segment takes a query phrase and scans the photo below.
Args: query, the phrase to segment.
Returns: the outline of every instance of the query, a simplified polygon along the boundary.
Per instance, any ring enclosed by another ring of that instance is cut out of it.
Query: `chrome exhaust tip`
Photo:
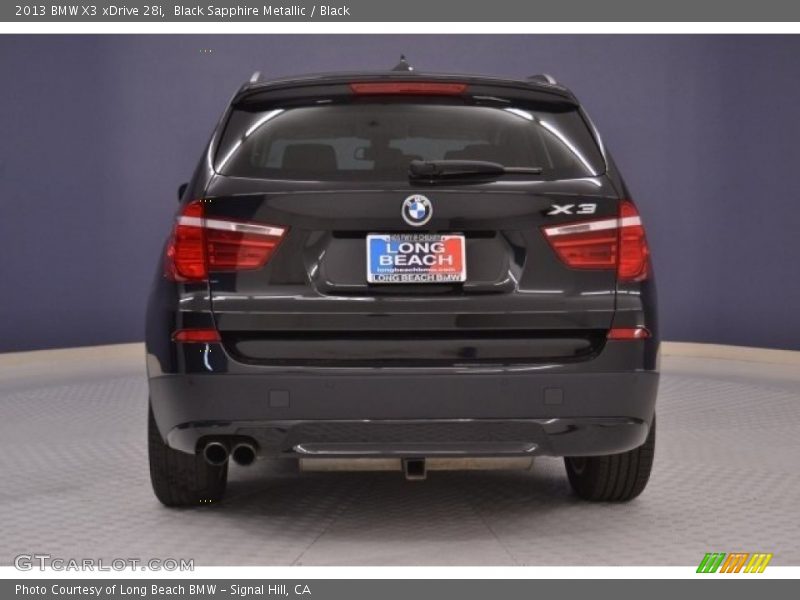
[[[255,461],[256,455],[256,449],[252,444],[246,443],[241,443],[239,444],[235,445],[231,453],[231,457],[236,464],[243,466],[251,465]]]
[[[212,441],[205,445],[203,452],[203,456],[208,463],[215,466],[219,466],[223,465],[227,462],[229,455],[227,447],[220,442]]]

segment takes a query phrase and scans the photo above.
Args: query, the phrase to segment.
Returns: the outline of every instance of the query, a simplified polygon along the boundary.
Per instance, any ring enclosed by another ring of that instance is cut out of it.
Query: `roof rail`
[[[255,71],[251,76],[249,79],[249,83],[252,84],[256,83],[260,80],[261,76],[261,72],[259,71]]]
[[[527,78],[529,81],[533,81],[537,82],[544,83],[551,85],[559,85],[556,79],[550,75],[546,73],[541,73],[543,74],[538,74],[530,76]]]

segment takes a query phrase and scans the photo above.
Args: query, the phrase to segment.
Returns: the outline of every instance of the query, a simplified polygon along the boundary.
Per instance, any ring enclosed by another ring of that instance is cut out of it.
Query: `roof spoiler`
[[[394,70],[380,72],[320,74],[293,78],[271,80],[262,78],[260,72],[255,72],[241,87],[233,99],[233,104],[250,101],[265,100],[270,97],[275,100],[294,99],[321,93],[329,93],[328,89],[339,87],[336,94],[351,93],[351,83],[371,83],[418,82],[423,81],[447,83],[455,82],[465,84],[474,90],[481,89],[481,94],[502,94],[502,90],[514,95],[539,96],[544,100],[562,102],[577,106],[578,102],[570,91],[549,74],[536,74],[520,80],[512,80],[489,77],[451,74],[419,73],[413,69],[403,57]]]

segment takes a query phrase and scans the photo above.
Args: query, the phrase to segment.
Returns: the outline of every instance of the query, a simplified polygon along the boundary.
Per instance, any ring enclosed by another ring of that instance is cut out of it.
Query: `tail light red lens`
[[[167,246],[164,271],[167,278],[176,281],[186,281],[203,280],[207,278],[207,269],[205,257],[205,240],[202,226],[203,208],[201,201],[193,201],[184,206],[178,218]]]
[[[561,261],[571,268],[580,269],[616,269],[619,281],[636,281],[646,279],[649,251],[640,217],[634,204],[627,200],[620,202],[619,217],[599,220],[582,221],[543,228],[544,235]]]
[[[196,200],[186,205],[178,217],[166,254],[165,275],[174,281],[201,281],[207,279],[209,272],[259,269],[267,263],[286,234],[287,228],[257,223],[211,218],[205,218],[202,201]]]
[[[646,279],[647,275],[649,259],[649,248],[647,244],[645,233],[638,211],[632,202],[625,200],[620,203],[619,250],[618,279],[624,281],[636,281]]]
[[[213,219],[207,219],[205,223],[206,243],[208,267],[210,271],[242,270],[259,269],[267,263],[282,240],[286,232],[285,228],[252,223],[245,223]]]
[[[410,81],[408,82],[375,82],[351,83],[350,87],[353,93],[360,95],[459,95],[464,93],[467,89],[467,84],[461,83],[435,82],[418,82]]]
[[[178,330],[173,333],[172,339],[177,342],[186,343],[214,343],[222,341],[218,332],[218,331],[212,328],[205,328],[201,329],[184,329]]]
[[[560,259],[568,266],[579,269],[607,269],[614,268],[617,263],[616,251],[617,243],[616,218],[603,221],[593,221],[556,227],[544,228],[545,234],[552,247]]]

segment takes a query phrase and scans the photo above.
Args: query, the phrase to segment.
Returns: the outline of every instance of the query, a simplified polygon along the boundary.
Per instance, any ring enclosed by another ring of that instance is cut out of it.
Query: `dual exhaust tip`
[[[253,463],[256,457],[256,449],[253,444],[245,442],[238,443],[229,451],[228,446],[218,441],[213,441],[206,444],[203,450],[203,458],[210,464],[216,466],[222,466],[230,459],[240,466],[247,466]]]

